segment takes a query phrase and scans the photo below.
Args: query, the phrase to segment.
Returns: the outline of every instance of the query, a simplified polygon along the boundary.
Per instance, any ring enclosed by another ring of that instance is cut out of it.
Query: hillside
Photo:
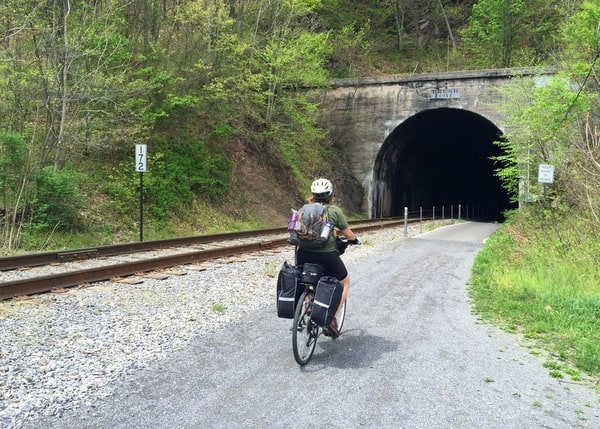
[[[4,20],[0,25],[2,66],[0,116],[0,245],[4,251],[46,249],[135,239],[137,234],[138,178],[131,168],[132,147],[137,144],[149,145],[149,171],[144,176],[145,223],[148,238],[221,230],[278,226],[285,222],[290,207],[299,205],[313,178],[326,175],[336,185],[339,204],[351,213],[365,213],[356,200],[363,190],[345,166],[344,154],[318,124],[318,108],[305,88],[325,88],[333,78],[552,64],[561,47],[555,29],[586,2],[532,1],[523,9],[521,1],[474,0],[344,1],[333,0],[209,2],[203,0],[148,2],[67,2],[52,0],[39,7],[15,0],[7,0],[0,7]]]
[[[309,194],[310,188],[299,189],[291,170],[284,162],[278,163],[266,161],[262,155],[254,151],[239,139],[233,149],[229,153],[233,162],[233,168],[231,190],[220,206],[224,213],[236,219],[255,219],[257,223],[265,227],[285,227],[291,208],[298,208]],[[307,185],[318,176],[325,176],[331,179],[334,185],[335,193],[335,203],[343,207],[350,217],[358,208],[352,198],[353,194],[362,194],[362,189],[358,189],[359,185],[353,175],[346,169],[339,167],[339,156],[334,156],[331,161],[337,164],[336,172],[323,170],[320,175],[307,177]]]
[[[290,170],[284,164],[278,165],[266,162],[264,158],[246,146],[243,142],[239,141],[234,150],[230,154],[234,164],[231,189],[222,206],[223,211],[236,219],[255,218],[257,222],[266,227],[284,227],[292,207],[297,207],[302,201],[305,196],[300,193],[294,181]]]

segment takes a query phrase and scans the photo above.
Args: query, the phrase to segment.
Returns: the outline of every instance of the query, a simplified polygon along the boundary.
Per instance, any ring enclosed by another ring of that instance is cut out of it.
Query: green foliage
[[[36,169],[50,164],[58,176],[66,164],[91,177],[87,168],[95,162],[99,171],[110,171],[110,179],[103,181],[113,206],[129,220],[137,204],[138,177],[131,171],[129,148],[136,143],[151,142],[150,169],[145,175],[145,195],[151,219],[164,221],[172,215],[182,215],[200,200],[209,203],[220,201],[230,184],[231,165],[226,155],[228,140],[239,139],[270,162],[287,162],[300,186],[307,177],[337,164],[339,157],[316,120],[316,106],[309,101],[309,94],[297,95],[308,86],[325,87],[330,77],[444,70],[453,67],[464,69],[494,65],[507,52],[513,65],[538,64],[553,50],[557,18],[569,17],[565,2],[536,0],[532,2],[490,0],[366,2],[357,0],[248,1],[240,2],[191,0],[183,2],[136,1],[70,2],[68,12],[63,1],[50,0],[44,8],[32,8],[30,2],[7,0],[0,5],[5,24],[0,65],[0,130],[14,130],[27,138],[0,160],[1,183],[5,205],[18,211],[14,232],[36,212],[36,225],[51,228],[58,216],[43,200],[35,200],[35,212],[30,212],[37,185],[50,186],[51,179],[29,180]],[[597,19],[595,2],[588,2],[565,33],[584,74],[594,55],[592,40]],[[482,47],[480,51],[465,49],[469,40],[459,40],[457,52],[449,52],[448,31],[465,27],[474,2],[471,37]],[[572,98],[556,98],[546,124],[561,117]],[[507,157],[498,162],[521,160],[523,145],[507,147]],[[552,155],[570,163],[587,161],[564,156],[568,144],[552,148]],[[527,133],[533,146],[543,139],[557,140],[550,134],[538,135],[537,129],[553,129],[541,126]],[[515,171],[501,170],[508,182],[525,173],[520,163]],[[571,128],[555,133],[572,138]],[[85,224],[67,215],[73,225]],[[500,14],[508,6],[509,15]]]
[[[465,47],[475,58],[480,65],[487,67],[508,67],[516,65],[538,65],[547,60],[555,48],[555,31],[561,17],[561,2],[556,0],[551,1],[545,0],[526,1],[522,0],[479,0],[474,6],[468,20],[468,26],[459,32]]]
[[[197,141],[175,141],[161,140],[149,146],[148,159],[148,171],[143,173],[144,205],[151,218],[158,222],[165,222],[182,214],[185,209],[190,209],[197,197],[210,201],[218,201],[225,195],[229,188],[231,169],[231,162],[221,150],[209,151],[205,145]],[[107,193],[110,197],[112,207],[124,216],[133,217],[138,209],[139,193],[139,176],[135,173],[131,161],[123,161],[110,174],[105,184]],[[163,151],[156,152],[154,148],[161,148]]]
[[[261,58],[264,63],[264,78],[267,89],[266,122],[271,123],[275,113],[283,104],[289,105],[289,99],[293,97],[288,91],[298,89],[302,86],[326,86],[328,75],[323,66],[325,57],[332,50],[328,45],[328,33],[316,34],[305,32],[291,32],[282,39],[274,39],[263,48]]]
[[[520,184],[529,184],[529,164],[530,156],[528,152],[523,153],[519,145],[513,144],[510,140],[502,139],[493,143],[502,148],[502,154],[491,158],[494,162],[496,167],[495,173],[509,196],[510,203],[514,203],[518,202],[522,199],[525,201],[530,201],[530,192],[529,188],[521,189]]]
[[[293,89],[307,85],[322,86],[327,84],[328,74],[323,67],[326,56],[332,51],[328,43],[329,33],[291,32],[285,39],[275,39],[265,46],[262,53],[262,58],[266,67],[265,79],[268,83]]]
[[[181,98],[169,93],[170,86],[174,83],[175,79],[171,73],[152,67],[144,67],[134,73],[135,79],[130,84],[134,94],[137,90],[137,94],[124,102],[129,115],[138,122],[145,128],[153,128],[160,119],[167,118],[169,114],[169,110],[180,104],[187,105],[191,103],[194,99],[193,97],[187,97]]]
[[[504,139],[496,143],[503,149],[503,154],[494,158],[498,167],[496,171],[504,186],[509,192],[513,201],[532,201],[541,195],[541,190],[537,183],[537,169],[539,164],[553,164],[558,177],[570,161],[567,155],[570,147],[569,136],[578,130],[570,125],[569,120],[588,108],[589,100],[573,89],[565,75],[560,74],[551,78],[521,79],[512,86],[507,86],[501,90],[506,101],[500,108],[506,115],[507,132]]]
[[[225,138],[230,136],[232,134],[233,130],[228,124],[218,124],[213,131],[213,136],[221,138]]]
[[[18,248],[21,243],[22,222],[25,220],[32,188],[29,183],[32,169],[29,164],[31,163],[30,151],[22,135],[17,133],[0,132],[0,243],[3,248],[8,249]]]
[[[368,38],[368,34],[370,30],[370,22],[368,21],[361,26],[357,26],[355,23],[343,25],[339,31],[332,32],[331,42],[332,46],[332,53],[337,62],[335,74],[352,77],[356,75],[355,65],[361,58],[368,54],[373,44]]]
[[[525,202],[504,229],[487,241],[484,249],[477,257],[474,265],[471,292],[477,310],[488,318],[510,326],[519,326],[527,338],[534,339],[568,363],[591,374],[600,373],[600,251],[600,143],[595,131],[598,126],[598,83],[590,77],[597,73],[597,26],[600,21],[600,9],[595,2],[584,2],[580,13],[572,16],[564,26],[565,58],[576,58],[571,68],[551,79],[541,78],[525,81],[505,94],[508,123],[507,140],[501,143],[506,155],[496,159],[506,164],[497,172],[506,183],[513,183],[513,196]],[[555,181],[550,187],[549,199],[543,208],[540,203],[542,191],[536,181],[538,163],[549,163],[555,166]],[[562,372],[553,371],[553,376],[562,376]],[[520,188],[514,187],[515,181],[520,181]]]
[[[75,172],[65,169],[55,172],[50,166],[40,170],[36,177],[36,196],[31,203],[32,217],[31,223],[39,230],[80,230],[83,226],[80,211],[86,204],[86,200],[77,186],[78,176]]]
[[[108,167],[106,172],[100,175],[105,179],[99,182],[101,189],[108,197],[107,210],[112,212],[114,217],[118,218],[122,217],[135,218],[136,209],[139,198],[136,194],[137,192],[139,196],[139,176],[132,174],[134,167],[132,162],[125,162],[123,161],[116,165]],[[148,154],[149,164],[152,160],[153,154]]]
[[[581,246],[556,245],[545,229],[534,233],[536,219],[521,211],[501,230],[488,239],[483,250],[478,254],[473,269],[470,290],[477,311],[487,318],[509,326],[519,326],[527,338],[537,340],[543,347],[560,355],[562,359],[591,374],[600,374],[600,273],[597,269],[599,261],[592,255],[600,250],[596,237],[589,235],[584,225],[574,225],[565,221],[556,225],[563,235],[563,242],[577,242]]]
[[[587,73],[590,64],[594,62],[600,53],[598,26],[600,19],[600,3],[593,1],[584,1],[580,10],[569,19],[563,27],[562,34],[562,38],[565,48],[564,52],[573,59],[575,69]]]
[[[588,223],[591,233],[600,230],[600,179],[600,147],[595,131],[598,119],[598,85],[590,76],[597,72],[597,55],[581,57],[581,52],[597,52],[597,42],[594,35],[600,14],[600,9],[586,3],[582,7],[582,12],[573,16],[565,25],[563,37],[569,42],[564,45],[573,48],[576,52],[565,51],[564,56],[582,59],[570,68],[552,78],[521,79],[519,84],[507,89],[503,94],[508,101],[503,108],[507,117],[506,141],[500,143],[506,154],[496,159],[501,165],[497,172],[515,200],[530,202],[540,201],[543,191],[537,181],[537,169],[539,164],[553,164],[555,169],[555,181],[551,186],[550,204],[556,209],[566,207],[578,213],[578,217]]]
[[[292,98],[284,98],[279,105],[279,114],[288,119],[288,124],[282,125],[279,121],[275,121],[266,134],[267,138],[275,143],[277,150],[290,167],[298,184],[302,184],[306,177],[311,177],[328,168],[328,163],[331,158],[332,147],[328,145],[324,131],[317,126],[316,110],[318,106],[310,101],[308,95]]]
[[[219,302],[215,303],[214,303],[211,308],[214,313],[220,314],[225,312],[227,308],[227,305],[223,303]]]
[[[7,197],[16,195],[16,191],[19,183],[22,179],[24,171],[27,151],[27,146],[22,136],[18,134],[2,132],[0,135],[0,194],[3,198],[3,204],[4,208],[8,204]]]
[[[231,169],[231,164],[221,147],[215,146],[210,149],[201,142],[190,138],[189,140],[179,141],[157,141],[156,145],[157,149],[163,147],[169,150],[164,152],[164,162],[158,162],[156,177],[168,181],[171,177],[173,185],[189,190],[194,196],[205,197],[209,200],[217,200],[223,197],[228,188]],[[190,204],[192,199],[184,198]]]

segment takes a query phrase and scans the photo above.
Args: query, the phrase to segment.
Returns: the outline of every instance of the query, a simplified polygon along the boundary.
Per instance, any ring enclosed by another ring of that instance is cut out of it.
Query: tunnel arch
[[[471,216],[481,220],[503,220],[503,211],[514,207],[507,193],[494,173],[495,166],[490,157],[502,154],[502,150],[493,142],[502,138],[502,132],[491,122],[479,114],[467,110],[451,108],[437,108],[419,112],[398,125],[386,138],[376,157],[373,170],[371,218],[402,216],[405,206],[411,211],[460,205],[466,209],[471,208]]]

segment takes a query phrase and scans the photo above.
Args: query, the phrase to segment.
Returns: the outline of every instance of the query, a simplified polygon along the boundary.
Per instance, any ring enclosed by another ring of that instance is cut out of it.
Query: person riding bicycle
[[[350,280],[347,269],[338,252],[335,239],[332,234],[323,248],[304,248],[300,244],[296,256],[298,264],[311,263],[317,263],[322,264],[327,275],[336,277],[343,286],[343,291],[340,303],[340,308],[344,303],[348,295]],[[320,178],[314,181],[311,186],[311,197],[309,197],[307,202],[312,203],[319,203],[327,205],[328,220],[333,224],[348,241],[351,244],[358,244],[358,238],[350,228],[348,221],[341,208],[331,204],[333,193],[333,185],[328,179]],[[337,327],[337,319],[334,317],[326,333],[334,337],[340,336]]]

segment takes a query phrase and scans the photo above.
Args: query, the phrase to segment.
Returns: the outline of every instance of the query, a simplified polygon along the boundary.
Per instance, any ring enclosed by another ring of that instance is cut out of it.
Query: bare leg
[[[349,276],[347,276],[342,280],[340,282],[343,287],[342,298],[341,296],[340,305],[336,313],[337,314],[342,306],[345,302],[349,291],[350,281]]]

